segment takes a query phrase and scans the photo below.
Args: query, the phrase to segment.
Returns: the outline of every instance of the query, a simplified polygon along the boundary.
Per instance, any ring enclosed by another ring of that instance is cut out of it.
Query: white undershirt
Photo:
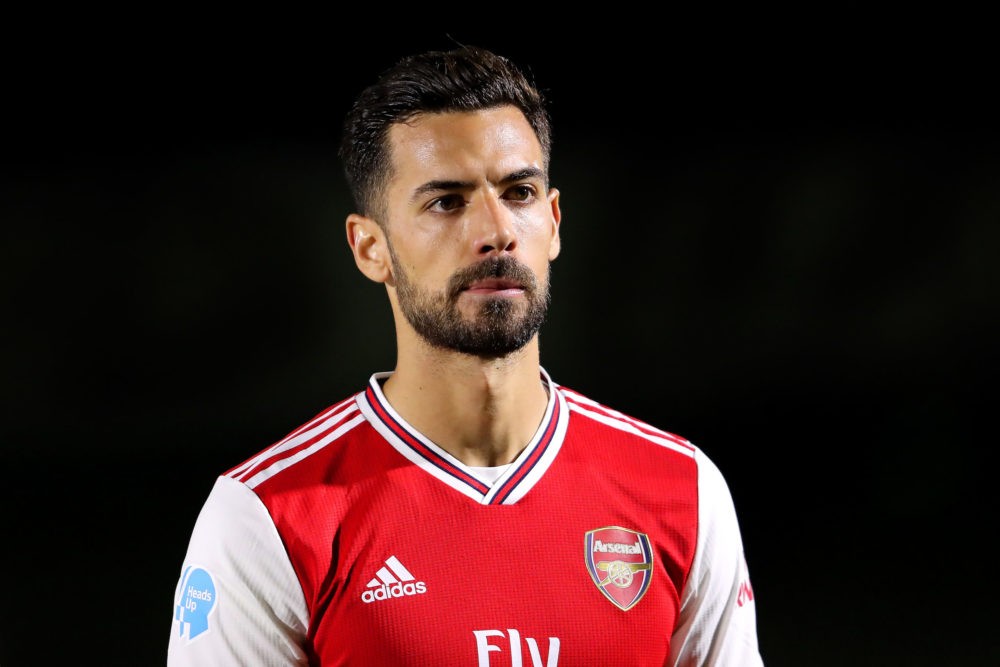
[[[506,471],[511,464],[505,464],[505,465],[486,467],[469,466],[469,470],[473,472],[476,478],[492,486]]]

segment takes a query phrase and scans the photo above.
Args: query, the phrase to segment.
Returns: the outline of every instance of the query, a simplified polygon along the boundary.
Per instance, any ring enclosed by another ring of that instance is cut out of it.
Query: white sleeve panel
[[[308,628],[308,611],[300,585],[270,515],[256,494],[241,482],[221,475],[217,480],[196,521],[176,592],[167,663],[168,667],[237,666],[283,667],[308,664],[302,643]]]
[[[671,640],[671,655],[669,664],[678,667],[710,666],[715,667],[754,667],[764,665],[758,649],[755,605],[738,521],[730,490],[718,467],[700,450],[696,450],[699,490],[699,523],[697,543],[693,563],[682,595],[680,615]]]

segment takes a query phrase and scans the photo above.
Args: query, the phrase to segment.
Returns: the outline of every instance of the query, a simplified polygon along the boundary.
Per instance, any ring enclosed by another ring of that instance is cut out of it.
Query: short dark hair
[[[391,160],[388,137],[391,125],[408,122],[418,114],[473,111],[513,105],[522,112],[535,133],[543,152],[543,168],[547,174],[551,149],[551,120],[542,93],[520,68],[507,58],[480,47],[462,46],[448,51],[430,51],[405,57],[383,72],[376,81],[361,92],[345,118],[339,153],[354,203],[362,214],[379,219],[385,212],[384,190],[391,176]]]

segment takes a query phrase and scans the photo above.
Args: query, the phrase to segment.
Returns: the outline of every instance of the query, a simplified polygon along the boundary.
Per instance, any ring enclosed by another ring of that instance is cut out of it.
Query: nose
[[[493,253],[512,252],[517,246],[517,237],[512,213],[498,201],[494,200],[483,206],[475,222],[474,245],[478,254],[485,255]]]

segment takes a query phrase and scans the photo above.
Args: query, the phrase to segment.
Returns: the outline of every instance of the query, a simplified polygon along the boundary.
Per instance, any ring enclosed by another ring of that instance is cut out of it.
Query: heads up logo
[[[189,642],[208,630],[208,617],[215,607],[216,601],[216,589],[214,581],[209,572],[201,568],[187,566],[182,574],[175,601],[175,618],[178,622],[178,635],[187,637]]]

